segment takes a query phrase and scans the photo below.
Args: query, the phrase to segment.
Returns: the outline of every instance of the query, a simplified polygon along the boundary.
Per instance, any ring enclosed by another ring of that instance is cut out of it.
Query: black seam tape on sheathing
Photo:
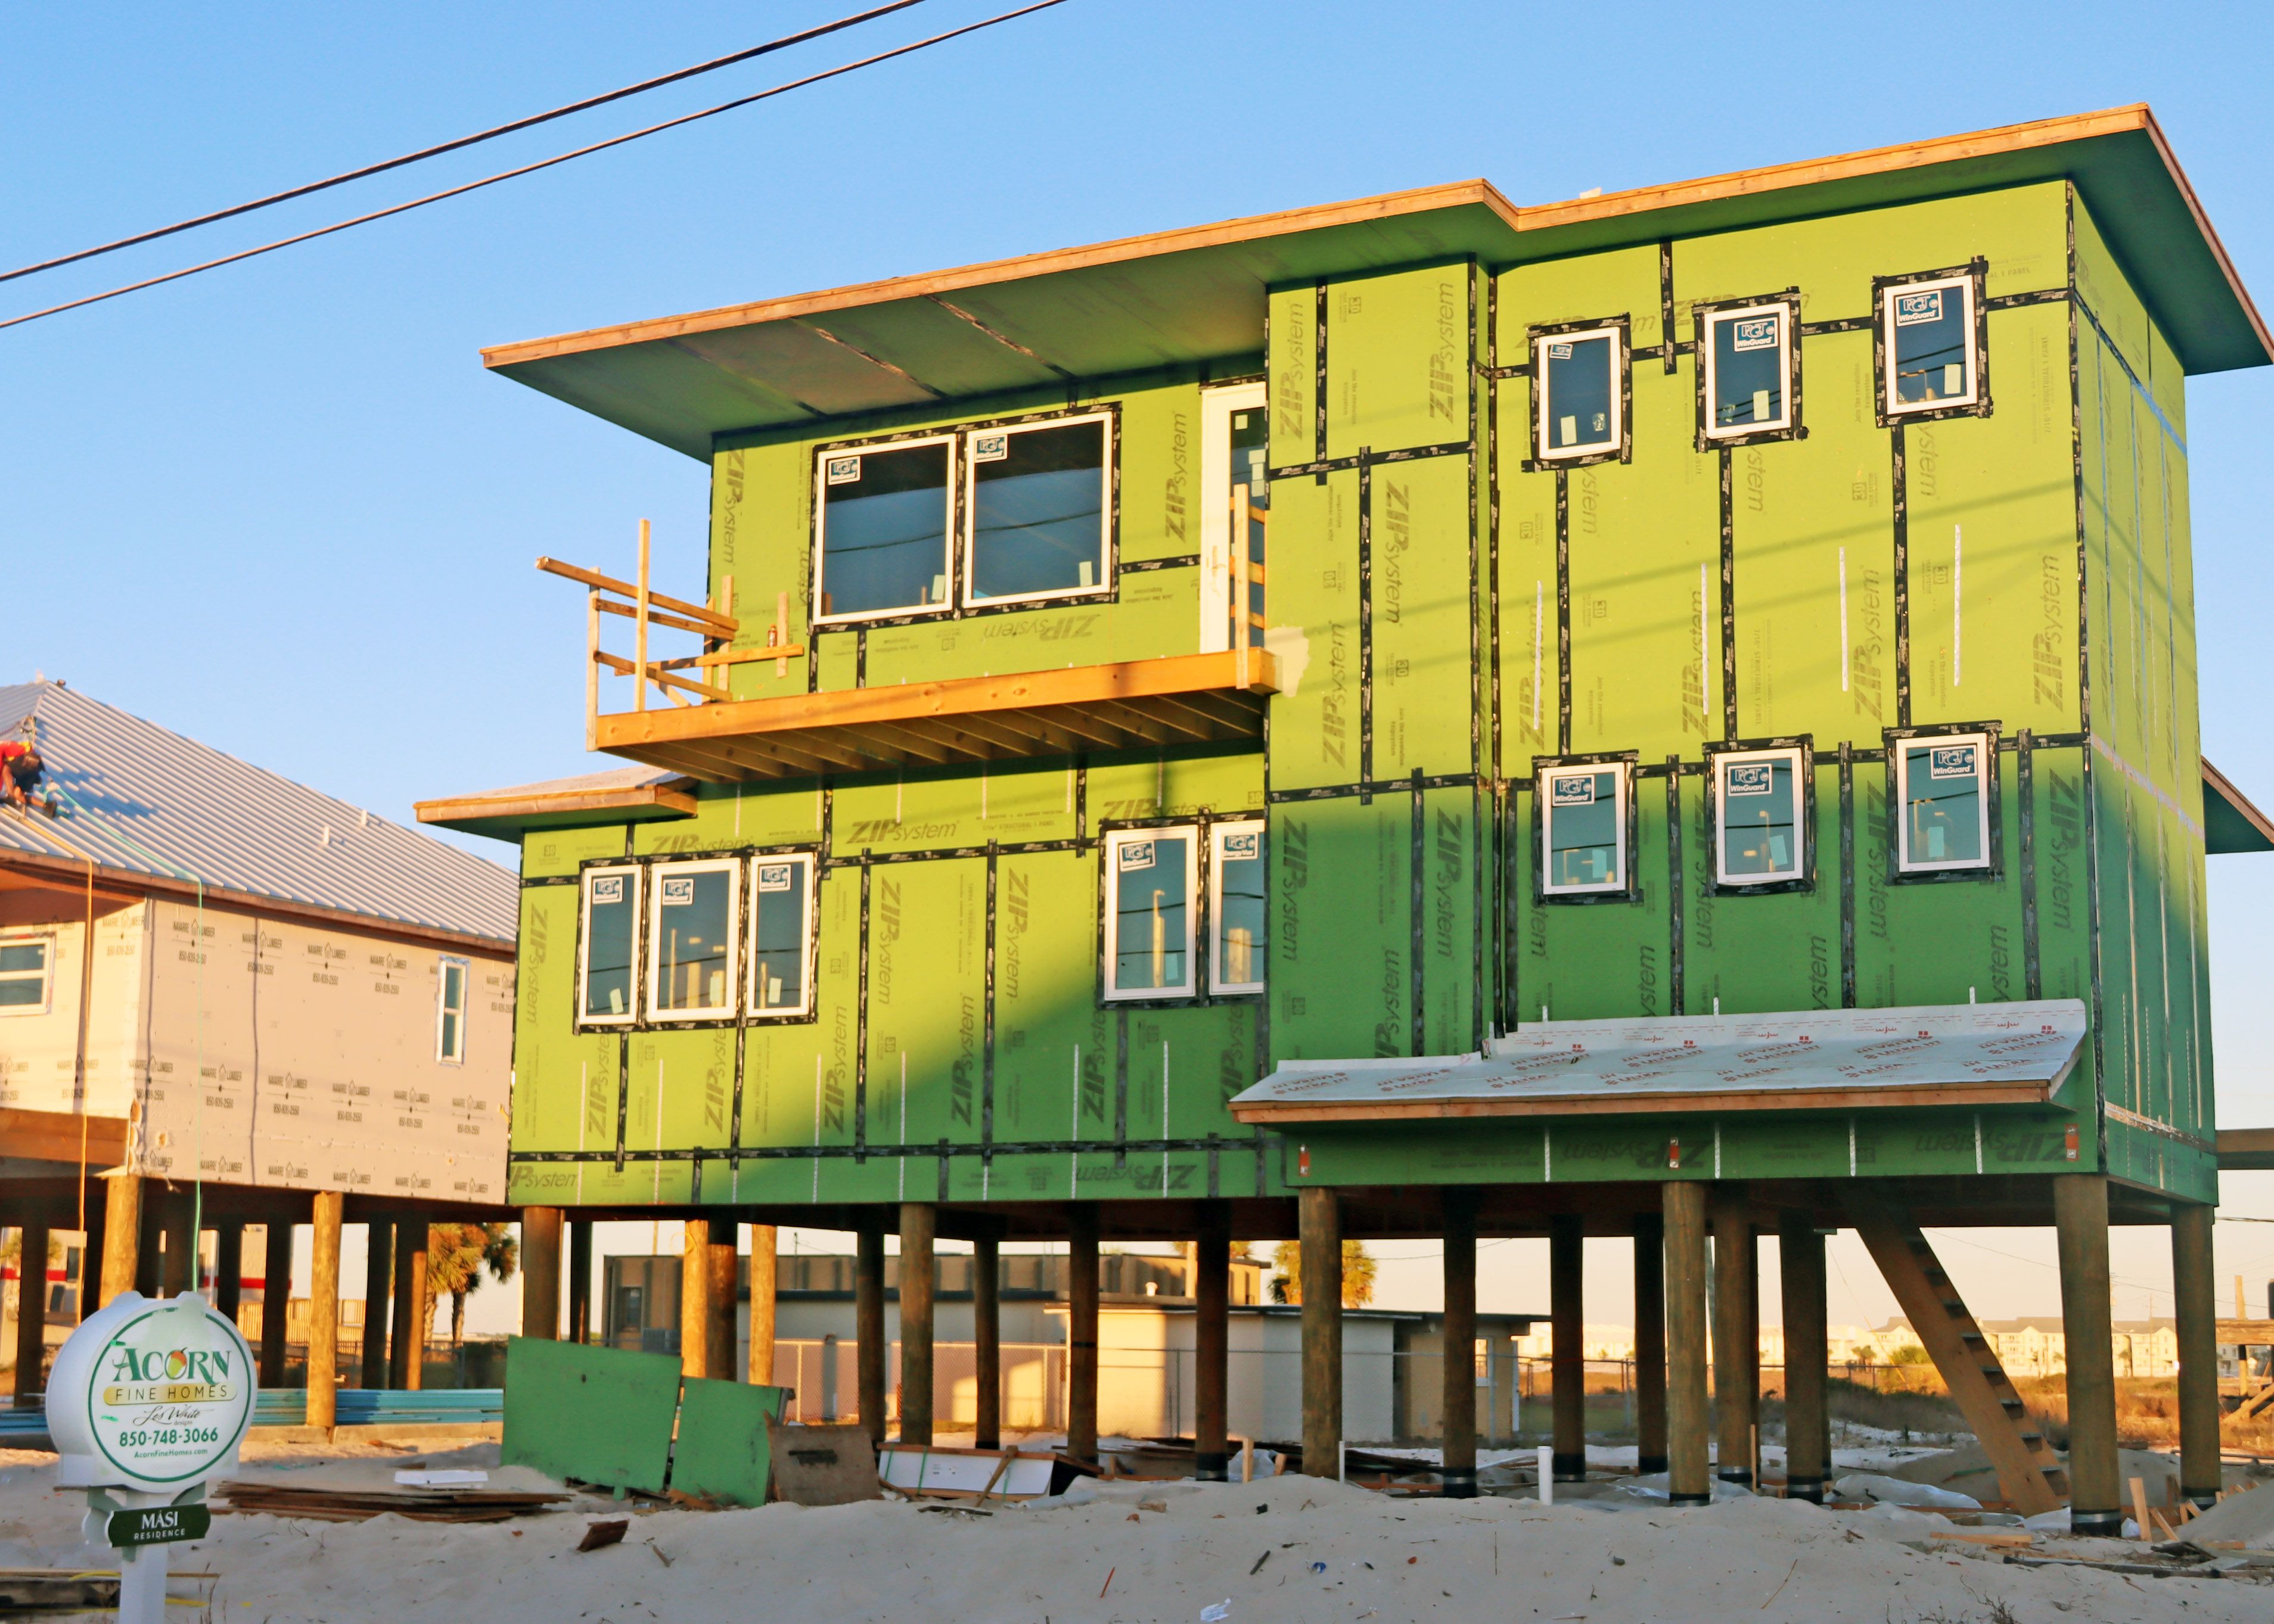
[[[580,876],[573,874],[559,876],[523,876],[519,881],[519,885],[523,891],[557,885],[573,885],[578,883]]]
[[[2035,854],[2034,784],[2034,741],[2029,729],[2020,729],[2016,741],[2016,787],[2020,839],[2019,872],[2022,906],[2025,998],[2033,1001],[2042,997],[2039,951],[2039,922]]]
[[[998,853],[993,842],[990,842],[986,856],[986,908],[984,922],[984,947],[982,1056],[981,1136],[983,1145],[991,1144],[994,1115],[997,981],[997,921],[998,879]]]
[[[1359,478],[1357,551],[1359,617],[1359,780],[1362,785],[1373,781],[1373,705],[1372,477],[1368,447],[1361,447],[1358,455]],[[1361,793],[1361,803],[1370,803],[1371,793]]]
[[[1419,769],[1412,774],[1411,847],[1409,871],[1409,974],[1411,1004],[1411,1054],[1417,1057],[1427,1053],[1423,1002],[1425,990],[1423,961],[1426,936],[1425,844],[1427,832],[1425,797]]]
[[[1125,1004],[1116,1010],[1115,1096],[1112,1146],[1117,1168],[1126,1165],[1128,1153],[1129,1010]]]
[[[1328,329],[1329,299],[1327,282],[1321,278],[1315,285],[1314,327],[1314,463],[1322,464],[1328,461],[1329,447],[1327,416],[1328,387]],[[1326,474],[1321,470],[1315,475],[1318,485],[1326,484]]]
[[[1724,741],[1733,741],[1738,737],[1738,707],[1736,689],[1736,671],[1733,492],[1733,452],[1726,445],[1720,451],[1720,573],[1721,580],[1720,632]]]
[[[1670,376],[1677,371],[1678,363],[1675,348],[1675,305],[1674,289],[1673,244],[1671,239],[1661,239],[1659,244],[1661,338],[1664,353],[1664,372]]]
[[[1473,454],[1475,447],[1473,440],[1432,444],[1380,452],[1364,449],[1359,454],[1336,458],[1322,457],[1314,462],[1266,470],[1268,478],[1277,479],[1313,475],[1323,477],[1328,472],[1353,470],[1360,466],[1361,459],[1373,465]]]
[[[1528,363],[1510,365],[1488,365],[1480,369],[1486,376],[1495,380],[1505,380],[1527,378],[1531,375],[1532,368]]]
[[[1803,339],[1836,334],[1873,331],[1875,324],[1872,316],[1830,320],[1818,322],[1801,322],[1798,327],[1799,335]]]
[[[1571,748],[1571,653],[1569,553],[1569,470],[1560,466],[1555,470],[1555,536],[1558,621],[1558,754],[1569,755]]]
[[[1120,573],[1129,574],[1199,567],[1201,560],[1197,553],[1147,560],[1122,560],[1118,567]]]
[[[1668,866],[1668,1015],[1686,1014],[1683,900],[1684,894],[1683,856],[1681,834],[1679,759],[1669,756],[1666,771]]]
[[[1063,1155],[1072,1153],[1102,1153],[1114,1147],[1107,1140],[998,1141],[992,1144],[941,1142],[904,1145],[879,1142],[862,1151],[850,1145],[745,1147],[733,1153],[725,1147],[626,1149],[626,1163],[724,1162],[736,1156],[744,1161],[873,1160],[973,1157],[989,1160],[1016,1155]],[[614,1160],[612,1151],[509,1151],[508,1164],[607,1163]],[[1142,1144],[1147,1154],[1205,1154],[1210,1147],[1208,1139],[1152,1139]]]
[[[1893,562],[1896,656],[1896,726],[1910,726],[1909,609],[1908,590],[1908,518],[1905,426],[1900,420],[1890,428]]]
[[[1280,804],[1352,797],[1369,798],[1376,794],[1390,794],[1411,790],[1418,785],[1422,789],[1457,788],[1480,782],[1477,774],[1456,773],[1397,779],[1270,791],[1267,793],[1267,804]]]
[[[629,1033],[619,1034],[619,1095],[616,1114],[616,1142],[614,1154],[614,1167],[619,1173],[623,1169],[627,1155],[627,1125],[629,1101]]]
[[[1850,742],[1843,740],[1840,748],[1838,775],[1840,835],[1840,921],[1841,963],[1841,1009],[1856,1008],[1856,963],[1855,859],[1854,752]]]
[[[2065,302],[2071,296],[2068,288],[2059,288],[2003,295],[1985,297],[1983,302],[1984,309],[1992,312]]]
[[[871,875],[865,851],[861,863],[858,898],[859,915],[857,944],[854,1149],[858,1156],[866,1154],[867,1054],[868,1041]]]

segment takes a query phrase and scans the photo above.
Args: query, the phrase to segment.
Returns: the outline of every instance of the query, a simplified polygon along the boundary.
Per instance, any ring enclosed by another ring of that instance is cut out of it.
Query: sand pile
[[[1507,1498],[1467,1502],[1395,1500],[1319,1480],[1290,1477],[1244,1485],[1087,1484],[1068,1497],[980,1515],[893,1502],[719,1513],[637,1509],[587,1498],[574,1509],[496,1525],[417,1525],[389,1516],[356,1524],[320,1524],[264,1516],[217,1517],[215,1537],[177,1560],[221,1575],[212,1615],[302,1624],[436,1619],[623,1624],[779,1618],[1043,1624],[1153,1620],[1244,1624],[1329,1619],[1432,1621],[1585,1620],[1587,1624],[1777,1624],[1778,1620],[1987,1623],[2002,1604],[2022,1624],[2247,1620],[2274,1616],[2274,1589],[2237,1580],[2140,1579],[2078,1568],[2014,1568],[1978,1548],[1936,1544],[1920,1520],[1751,1499],[1683,1512],[1617,1496],[1554,1507]],[[0,1567],[79,1564],[79,1497],[54,1492],[49,1463],[0,1469]],[[624,1542],[582,1555],[574,1548],[590,1522],[629,1515]],[[2062,1539],[2044,1550],[2125,1556],[2140,1547]]]

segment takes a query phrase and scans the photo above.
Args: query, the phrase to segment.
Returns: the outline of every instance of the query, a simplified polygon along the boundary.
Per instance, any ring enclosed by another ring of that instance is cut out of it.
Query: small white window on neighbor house
[[[651,1019],[686,1020],[725,1019],[734,1015],[738,1000],[735,966],[738,893],[742,864],[734,859],[655,863],[648,876],[651,891],[648,959],[648,1013]]]
[[[1795,427],[1793,392],[1795,306],[1787,301],[1776,301],[1701,312],[1701,381],[1706,410],[1703,431],[1709,440],[1733,440]]]
[[[810,853],[759,855],[753,860],[750,921],[750,1015],[760,1018],[801,1017],[811,1012],[811,977],[814,859]]]
[[[1103,413],[968,431],[964,435],[968,485],[965,592],[970,605],[1059,598],[1103,591],[1109,588],[1113,420],[1111,413]]]
[[[0,935],[0,1016],[46,1013],[49,1006],[51,975],[55,955],[55,943],[51,936]]]
[[[1627,871],[1628,769],[1623,762],[1540,768],[1538,793],[1542,851],[1540,892],[1550,897],[1624,892],[1629,885]]]
[[[1532,362],[1536,424],[1536,456],[1543,462],[1617,455],[1623,446],[1624,381],[1627,364],[1625,329],[1620,325],[1534,335]]]
[[[1197,830],[1187,827],[1110,831],[1105,839],[1105,997],[1111,1001],[1186,997],[1193,995],[1193,922],[1195,909]]]
[[[1712,756],[1718,825],[1716,883],[1731,887],[1783,884],[1807,877],[1806,753],[1800,746],[1771,749],[1715,752]]]
[[[1991,774],[1994,770],[1997,741],[1988,733],[1939,734],[1890,740],[1888,749],[1893,761],[1900,821],[1897,837],[1898,871],[1905,876],[1991,868]]]
[[[1978,288],[1971,273],[1881,285],[1882,410],[1890,417],[1973,406],[1980,403],[1981,365],[1976,305]]]
[[[453,1064],[463,1064],[465,1057],[467,1006],[471,962],[463,958],[443,956],[438,959],[438,1004],[437,1057],[440,1062]]]
[[[637,1019],[636,963],[641,875],[636,866],[586,869],[583,877],[583,915],[579,950],[577,1018],[581,1025],[626,1025]]]
[[[1211,915],[1213,933],[1210,990],[1218,995],[1255,994],[1264,990],[1268,920],[1265,878],[1265,824],[1258,820],[1212,825]]]
[[[954,509],[955,435],[945,434],[862,446],[838,447],[817,454],[815,620],[846,622],[945,608],[950,603],[950,543]]]

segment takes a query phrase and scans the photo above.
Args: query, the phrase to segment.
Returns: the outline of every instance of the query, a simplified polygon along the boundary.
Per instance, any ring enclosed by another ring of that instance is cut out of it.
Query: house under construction
[[[1559,1475],[1581,1472],[1582,1239],[1632,1237],[1643,1468],[1669,1467],[1677,1503],[1752,1476],[1756,1236],[1781,1239],[1791,1494],[1826,1481],[1824,1234],[1859,1229],[2022,1510],[2072,1500],[2080,1530],[2120,1521],[2109,1336],[2108,1226],[2170,1225],[2177,1271],[2186,1489],[2218,1485],[2210,1225],[2218,1185],[2205,936],[2206,853],[2274,850],[2267,823],[2200,758],[2185,379],[2274,360],[2274,345],[2149,112],[2138,107],[1563,203],[1520,207],[1477,181],[500,347],[491,369],[705,462],[712,486],[707,580],[666,597],[648,565],[544,565],[586,588],[588,746],[631,767],[422,806],[422,817],[517,841],[523,871],[510,1198],[553,1222],[635,1214],[689,1219],[687,1368],[727,1373],[734,1223],[834,1225],[861,1237],[861,1414],[881,1427],[883,1235],[899,1232],[903,1437],[930,1440],[935,1237],[974,1241],[980,1437],[990,1441],[994,1250],[1003,1237],[1071,1243],[1069,1448],[1095,1450],[1099,1237],[1199,1241],[1196,1441],[1204,1475],[1223,1470],[1226,1243],[1299,1233],[1304,1246],[1303,1460],[1331,1473],[1342,1430],[1337,1282],[1342,1237],[1443,1237],[1449,1345],[1469,1340],[1478,1236],[1550,1238]],[[2065,1466],[2036,1432],[1919,1227],[2021,1224],[2059,1229],[2073,1444]],[[1473,1489],[1475,1385],[1449,1361],[1442,1410],[1447,1492]],[[558,1252],[530,1247],[531,1331],[555,1333]],[[1713,1274],[1718,1444],[1707,1435],[1708,1267]]]
[[[45,758],[56,810],[0,808],[0,1221],[19,1230],[31,1281],[54,1236],[75,1234],[83,1277],[20,1292],[13,1391],[19,1406],[38,1402],[45,1354],[64,1327],[127,1289],[169,1295],[209,1283],[197,1262],[214,1235],[210,1290],[233,1318],[247,1275],[260,1282],[260,1382],[284,1385],[295,1226],[312,1226],[306,1361],[310,1425],[330,1426],[338,1376],[341,1226],[369,1226],[359,1380],[365,1387],[417,1386],[426,1316],[425,1256],[430,1220],[503,1217],[514,992],[514,878],[499,867],[142,720],[53,680],[0,688],[0,718],[19,718]],[[247,1266],[246,1226],[265,1228],[264,1256]]]

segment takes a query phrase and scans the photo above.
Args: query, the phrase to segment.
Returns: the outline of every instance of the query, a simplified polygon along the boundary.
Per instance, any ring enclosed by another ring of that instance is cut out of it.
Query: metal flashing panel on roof
[[[2003,1004],[1538,1023],[1491,1043],[1487,1054],[1397,1059],[1289,1061],[1230,1101],[1243,1122],[1289,1124],[1471,1116],[1824,1109],[1954,1103],[2014,1104],[2049,1102],[2072,1069],[2089,1026],[2084,1004],[2074,999]]]
[[[355,916],[400,927],[452,933],[511,944],[517,930],[517,882],[509,870],[144,720],[54,681],[0,687],[0,728],[13,737],[20,718],[31,718],[48,773],[38,792],[58,797],[62,816],[0,815],[0,863],[11,853],[78,865],[91,860],[104,869]]]

